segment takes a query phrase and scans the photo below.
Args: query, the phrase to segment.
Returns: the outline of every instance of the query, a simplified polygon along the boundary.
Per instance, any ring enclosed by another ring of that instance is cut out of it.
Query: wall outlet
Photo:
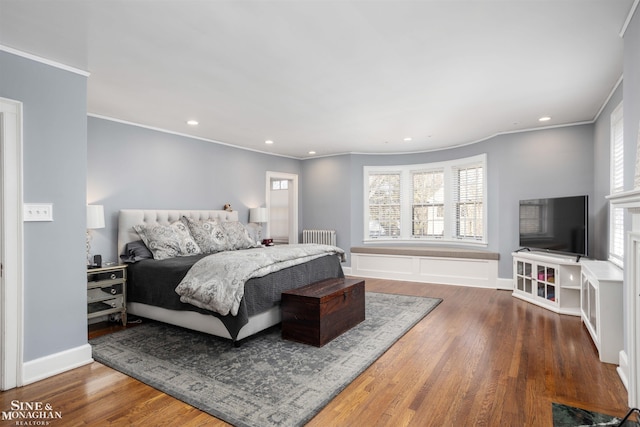
[[[24,221],[53,221],[52,204],[24,204],[23,215]]]

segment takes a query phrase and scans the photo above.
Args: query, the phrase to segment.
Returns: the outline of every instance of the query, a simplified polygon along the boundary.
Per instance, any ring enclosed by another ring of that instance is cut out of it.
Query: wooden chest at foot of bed
[[[365,319],[365,280],[339,278],[322,280],[303,287],[283,292],[281,300],[282,320],[282,338],[305,343],[320,347],[353,327]]]

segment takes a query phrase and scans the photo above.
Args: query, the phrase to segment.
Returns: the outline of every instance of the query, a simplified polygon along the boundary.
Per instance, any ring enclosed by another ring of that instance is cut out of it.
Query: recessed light
[[[403,139],[405,142],[409,142],[412,141],[412,138],[410,137],[406,137]]]
[[[538,119],[541,122],[545,122],[551,120],[551,117],[549,116],[544,116]]]
[[[266,139],[265,144],[269,144],[268,145],[275,143],[271,140],[267,140]]]
[[[196,120],[190,119],[192,120],[188,120],[186,123],[191,126],[195,126],[199,124],[200,123]]]
[[[314,151],[309,151],[308,154],[310,155],[314,155],[317,153]]]

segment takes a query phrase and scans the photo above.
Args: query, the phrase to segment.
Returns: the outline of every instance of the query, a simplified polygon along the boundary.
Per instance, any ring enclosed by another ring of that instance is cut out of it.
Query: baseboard
[[[629,391],[628,380],[630,372],[629,367],[628,358],[626,352],[623,350],[619,352],[619,365],[616,370],[627,392]]]
[[[514,286],[513,283],[513,278],[509,277],[511,278],[498,278],[496,283],[497,285],[497,289],[501,290],[505,290],[512,291]]]
[[[345,275],[351,275],[351,272],[352,270],[350,266],[348,267],[342,267],[342,269]]]
[[[92,355],[92,350],[90,344],[86,344],[81,346],[50,355],[24,363],[23,366],[23,385],[30,384],[61,373],[93,362]]]

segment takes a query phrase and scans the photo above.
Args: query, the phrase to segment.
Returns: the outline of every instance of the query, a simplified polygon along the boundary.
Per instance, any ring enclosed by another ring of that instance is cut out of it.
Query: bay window
[[[427,164],[394,166],[364,167],[365,199],[365,240],[411,241],[424,240],[429,241],[486,243],[486,154],[450,161]]]

